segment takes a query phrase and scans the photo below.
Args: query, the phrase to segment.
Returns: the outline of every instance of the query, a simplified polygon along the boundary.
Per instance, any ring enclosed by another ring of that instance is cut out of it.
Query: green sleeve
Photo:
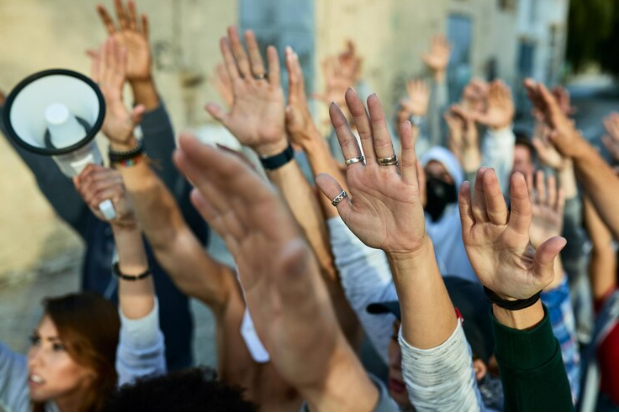
[[[501,324],[492,316],[495,341],[495,355],[499,366],[504,392],[505,404],[504,411],[574,411],[570,388],[562,358],[561,349],[553,334],[547,310],[544,306],[544,318],[540,324],[529,330],[518,330],[507,327]]]

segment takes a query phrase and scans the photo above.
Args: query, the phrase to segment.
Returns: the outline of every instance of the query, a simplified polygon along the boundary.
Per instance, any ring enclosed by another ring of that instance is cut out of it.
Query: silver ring
[[[262,73],[264,74],[260,74],[254,75],[254,78],[257,80],[266,80],[268,78],[268,74],[266,73]]]
[[[345,160],[345,165],[348,166],[359,162],[363,162],[365,159],[363,155],[360,156]]]
[[[380,166],[387,166],[398,165],[398,160],[397,155],[394,154],[393,156],[385,158],[378,158],[377,160]]]
[[[347,191],[342,190],[332,201],[332,205],[335,206],[336,206],[344,199],[348,196],[346,192]]]

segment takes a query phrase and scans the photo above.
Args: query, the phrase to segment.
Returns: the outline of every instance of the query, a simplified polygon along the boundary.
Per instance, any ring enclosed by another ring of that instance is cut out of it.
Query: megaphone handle
[[[116,218],[116,212],[113,203],[109,200],[105,200],[98,205],[99,209],[108,221],[110,221]]]

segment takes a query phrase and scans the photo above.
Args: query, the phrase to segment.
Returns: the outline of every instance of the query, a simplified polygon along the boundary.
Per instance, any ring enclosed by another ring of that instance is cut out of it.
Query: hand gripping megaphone
[[[51,156],[65,175],[70,178],[80,174],[88,164],[102,164],[102,157],[94,139],[102,126],[105,116],[105,101],[100,89],[93,81],[80,73],[63,69],[52,69],[33,74],[24,79],[14,88],[6,99],[3,115],[9,137],[27,151],[41,155]],[[99,204],[99,209],[109,221],[117,216],[113,205],[109,199]]]

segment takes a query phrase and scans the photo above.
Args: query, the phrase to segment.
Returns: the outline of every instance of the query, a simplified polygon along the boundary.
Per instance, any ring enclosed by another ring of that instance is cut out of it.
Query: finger
[[[251,73],[249,59],[241,42],[238,32],[238,28],[235,26],[230,26],[227,30],[230,47],[231,49],[237,64],[239,72],[241,77],[246,78],[250,77]]]
[[[141,26],[141,30],[146,39],[150,38],[149,37],[149,22],[148,18],[146,14],[142,14],[141,19],[142,24]]]
[[[547,196],[545,180],[544,172],[540,170],[536,172],[535,179],[535,187],[536,191],[537,203],[541,205],[547,205],[548,198]]]
[[[566,239],[562,237],[553,237],[539,246],[535,253],[532,271],[534,275],[539,281],[540,283],[548,285],[554,278],[554,267],[555,259],[557,256],[567,243]]]
[[[280,66],[279,59],[276,48],[273,46],[269,46],[267,49],[268,71],[268,82],[273,86],[280,87]]]
[[[459,209],[463,234],[469,233],[472,228],[475,224],[475,218],[472,209],[471,190],[470,186],[470,182],[466,181],[459,187]]]
[[[366,164],[371,165],[376,163],[376,155],[373,142],[371,124],[367,113],[362,101],[354,89],[348,88],[345,94],[345,100],[352,116],[359,135],[360,140],[364,155],[366,159]]]
[[[109,35],[113,35],[116,31],[116,28],[109,14],[105,8],[105,7],[101,5],[97,5],[96,9],[107,30]]]
[[[319,93],[313,92],[311,93],[310,94],[310,98],[328,104],[332,103],[329,100],[327,95]]]
[[[226,38],[220,38],[220,48],[229,77],[232,83],[233,82],[240,77],[239,72],[236,61],[230,49],[229,40]]]
[[[122,90],[125,81],[126,71],[127,51],[125,47],[117,47],[115,55],[116,65],[115,75],[114,79],[114,83],[116,88]]]
[[[97,210],[99,205],[106,200],[116,200],[121,199],[125,196],[125,192],[122,185],[115,185],[110,187],[103,189],[97,192],[93,195],[88,203],[90,207]]]
[[[335,102],[330,105],[329,111],[330,119],[337,136],[344,158],[349,159],[355,158],[361,156],[361,151],[356,138],[349,127],[347,119]],[[362,167],[364,163],[356,163],[349,166],[348,168],[358,167]]]
[[[115,7],[119,24],[121,29],[125,30],[128,29],[127,13],[122,2],[122,0],[115,0]]]
[[[137,27],[137,16],[135,3],[133,0],[129,0],[128,3],[128,26],[130,30],[135,31],[136,31]]]
[[[511,210],[508,225],[514,229],[518,233],[522,235],[528,235],[531,222],[531,205],[525,180],[523,175],[517,172],[512,175],[511,182]]]
[[[554,175],[549,175],[547,183],[547,188],[548,186],[547,193],[547,199],[546,201],[547,205],[554,209],[556,207],[557,203],[557,190],[556,179]]]
[[[256,76],[261,76],[266,74],[264,64],[254,32],[249,30],[245,32],[245,39],[250,60],[252,73]]]
[[[343,190],[342,186],[331,175],[324,173],[322,173],[316,176],[316,183],[319,188],[324,195],[332,202]],[[347,221],[343,218],[349,214],[351,206],[351,199],[348,197],[346,197],[335,206],[338,211],[345,223]]]
[[[201,194],[197,188],[195,188],[191,191],[191,195],[190,195],[192,203],[196,208],[201,215],[209,225],[212,228],[221,236],[226,232],[222,221],[218,220],[219,213],[217,211],[207,199]]]
[[[218,104],[211,102],[205,106],[205,108],[210,115],[215,119],[224,125],[228,125],[227,124],[228,115]]]
[[[368,97],[368,110],[371,124],[374,150],[376,154],[377,158],[387,158],[392,157],[395,153],[388,130],[383,109],[381,104],[376,94],[374,93]]]
[[[484,190],[483,177],[488,168],[483,167],[478,170],[475,181],[474,192],[472,200],[472,210],[474,218],[476,223],[490,222],[490,219],[488,215]]]
[[[508,211],[506,203],[502,193],[498,179],[494,170],[490,169],[483,174],[483,184],[485,200],[487,208],[487,214],[491,222],[496,225],[506,225],[508,220]]]
[[[419,185],[417,174],[418,161],[415,150],[415,140],[412,131],[412,126],[409,120],[400,124],[400,133],[402,150],[401,151],[400,168],[403,180],[406,184],[415,186]]]
[[[93,59],[97,57],[98,57],[99,53],[100,52],[96,49],[88,49],[86,50],[86,54],[89,58]]]
[[[144,105],[141,104],[136,106],[132,109],[130,116],[130,120],[134,126],[140,124],[141,122],[146,109]]]
[[[302,94],[305,98],[305,89],[304,76],[301,65],[299,61],[298,55],[295,51],[294,56],[294,68],[295,74],[298,80],[297,83],[298,81],[299,94],[301,95]]]

